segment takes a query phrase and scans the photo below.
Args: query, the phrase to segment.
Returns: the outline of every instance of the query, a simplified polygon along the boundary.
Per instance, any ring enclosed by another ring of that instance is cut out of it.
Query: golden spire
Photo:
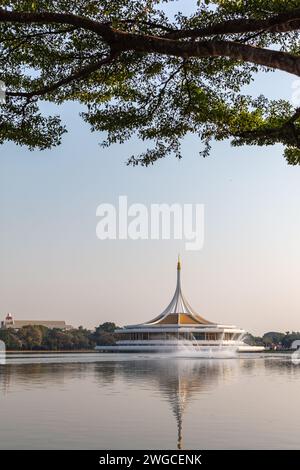
[[[181,270],[181,266],[180,255],[178,254],[177,271],[178,269],[178,271]]]

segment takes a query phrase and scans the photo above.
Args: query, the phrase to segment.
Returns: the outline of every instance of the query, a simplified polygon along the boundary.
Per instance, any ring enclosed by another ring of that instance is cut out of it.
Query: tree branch
[[[61,87],[61,86],[66,85],[76,80],[80,80],[88,76],[92,73],[98,70],[101,66],[112,62],[118,53],[112,52],[110,55],[98,61],[78,70],[72,74],[56,82],[42,88],[28,92],[6,92],[6,96],[15,97],[24,97],[28,99],[39,96],[41,96],[54,91]]]
[[[296,121],[300,118],[300,107],[296,109],[294,114],[293,115],[290,119],[289,121],[290,123],[294,123]]]
[[[84,17],[70,13],[40,12],[9,11],[0,8],[0,22],[4,22],[30,24],[34,23],[41,24],[66,24],[85,29],[100,35],[108,41],[113,39],[113,31],[109,24],[110,23],[103,23]]]
[[[123,24],[127,24],[137,26],[146,26],[150,28],[157,29],[170,33],[175,32],[174,28],[158,23],[151,21],[146,21],[135,19],[128,19],[124,20],[120,20],[119,23]]]
[[[0,39],[0,43],[8,42],[13,41],[25,39],[28,40],[28,39],[32,39],[40,37],[57,35],[75,31],[78,29],[75,27],[68,27],[70,28],[65,28],[56,30],[44,31],[31,34],[26,34],[19,36],[15,36],[7,38],[4,38]]]
[[[265,49],[252,46],[232,41],[220,41],[216,40],[193,42],[183,42],[150,36],[133,35],[133,34],[118,32],[120,39],[123,34],[123,39],[116,43],[117,48],[122,48],[125,50],[131,50],[139,52],[157,53],[186,58],[191,57],[197,58],[214,57],[227,57],[268,67],[285,71],[292,74],[300,76],[300,56],[285,52]]]
[[[8,22],[33,23],[47,24],[52,23],[68,24],[78,27],[84,28],[101,36],[105,42],[116,50],[123,51],[129,50],[146,53],[157,53],[186,58],[191,57],[199,58],[210,57],[227,57],[285,71],[292,74],[300,76],[300,57],[289,53],[260,48],[232,41],[213,40],[207,41],[181,41],[158,36],[137,34],[122,31],[112,28],[109,23],[102,23],[83,17],[67,13],[37,12],[19,12],[0,9],[0,21]],[[228,32],[245,32],[265,28],[267,23],[271,31],[285,31],[295,29],[300,26],[300,9],[296,9],[291,12],[281,14],[266,20],[233,20],[205,28],[206,34],[214,34]]]
[[[283,142],[287,144],[296,146],[296,147],[300,148],[300,128],[296,126],[296,122],[300,117],[300,108],[297,108],[292,116],[284,123],[280,126],[271,128],[253,129],[255,130],[246,131],[235,134],[232,136],[236,138],[244,139],[248,142],[254,141],[258,139],[275,139],[279,142]]]
[[[225,21],[201,28],[189,29],[184,29],[169,33],[165,36],[171,39],[192,38],[223,34],[237,34],[253,32],[263,30],[267,30],[270,32],[285,32],[297,30],[300,28],[300,8],[284,13],[281,13],[266,19],[237,19]]]

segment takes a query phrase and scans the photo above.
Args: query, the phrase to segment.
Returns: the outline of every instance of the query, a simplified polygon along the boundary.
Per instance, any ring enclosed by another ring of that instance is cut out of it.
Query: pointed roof
[[[179,325],[198,324],[202,324],[207,325],[212,323],[196,313],[186,300],[182,292],[181,283],[181,262],[178,256],[177,269],[177,282],[175,292],[171,301],[164,311],[157,317],[152,320],[148,322],[144,323],[144,325],[154,325],[152,326],[161,325]]]

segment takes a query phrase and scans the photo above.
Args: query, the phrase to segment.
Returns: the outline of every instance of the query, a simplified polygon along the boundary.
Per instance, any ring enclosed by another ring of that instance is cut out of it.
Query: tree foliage
[[[51,350],[55,351],[62,350],[84,350],[93,349],[97,345],[114,345],[118,336],[113,333],[118,328],[114,322],[106,322],[96,327],[94,331],[80,327],[76,329],[67,330],[55,329],[50,329],[46,327],[37,325],[29,325],[17,330],[11,328],[5,329],[0,329],[0,338],[5,344],[7,350]],[[267,332],[261,337],[247,333],[243,339],[245,343],[251,345],[271,347],[276,346],[281,346],[286,349],[289,349],[293,341],[300,339],[300,332],[288,332],[284,333],[278,332]]]
[[[291,347],[293,341],[298,340],[300,340],[300,332],[290,332],[292,333],[287,332],[284,337],[283,336],[282,343],[283,347],[288,349],[289,348]]]
[[[263,343],[267,346],[277,345],[281,344],[286,335],[284,333],[276,332],[268,332],[264,334],[262,338]]]
[[[76,329],[64,330],[54,328],[50,329],[41,325],[31,325],[25,326],[17,330],[11,328],[5,329],[0,329],[0,340],[4,341],[7,350],[84,350],[93,349],[97,344],[106,345],[111,345],[115,343],[115,339],[114,332],[117,327],[114,323],[109,322],[105,322],[93,331],[80,327]]]
[[[181,158],[181,141],[189,132],[198,135],[200,140],[199,151],[204,157],[208,154],[212,140],[232,139],[233,145],[266,145],[283,144],[285,156],[289,164],[300,164],[300,111],[283,99],[270,100],[259,94],[255,97],[245,94],[245,87],[250,84],[258,72],[280,70],[295,76],[300,76],[300,0],[201,0],[190,2],[196,8],[188,17],[179,12],[171,19],[167,13],[166,0],[57,0],[50,2],[46,0],[2,0],[0,11],[0,78],[7,85],[7,103],[0,107],[0,143],[10,140],[30,148],[45,149],[60,144],[65,128],[58,115],[46,116],[41,110],[41,103],[45,101],[59,105],[67,101],[77,101],[83,106],[82,116],[94,132],[105,132],[107,136],[104,146],[118,142],[123,143],[135,135],[144,142],[145,150],[129,158],[127,163],[147,165],[170,154]]]
[[[251,346],[264,346],[264,344],[262,338],[257,336],[253,336],[252,334],[248,333],[243,338],[243,342]]]
[[[279,332],[275,332],[267,332],[261,337],[256,337],[248,333],[244,339],[243,339],[246,344],[258,346],[265,346],[266,348],[281,347],[284,349],[290,349],[291,345],[294,340],[300,340],[300,332],[284,332],[286,333]]]
[[[115,344],[116,336],[115,338],[114,332],[117,327],[114,322],[105,322],[97,327],[93,335],[93,340],[99,345],[111,345]]]

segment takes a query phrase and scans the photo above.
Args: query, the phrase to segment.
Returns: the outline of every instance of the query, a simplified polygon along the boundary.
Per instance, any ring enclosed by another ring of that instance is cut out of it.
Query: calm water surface
[[[0,366],[0,449],[123,449],[156,448],[243,449],[263,448],[300,449],[300,365],[293,364],[289,355],[246,355],[233,359],[178,358],[140,355],[118,355],[84,354],[40,355],[9,355],[6,365]]]

